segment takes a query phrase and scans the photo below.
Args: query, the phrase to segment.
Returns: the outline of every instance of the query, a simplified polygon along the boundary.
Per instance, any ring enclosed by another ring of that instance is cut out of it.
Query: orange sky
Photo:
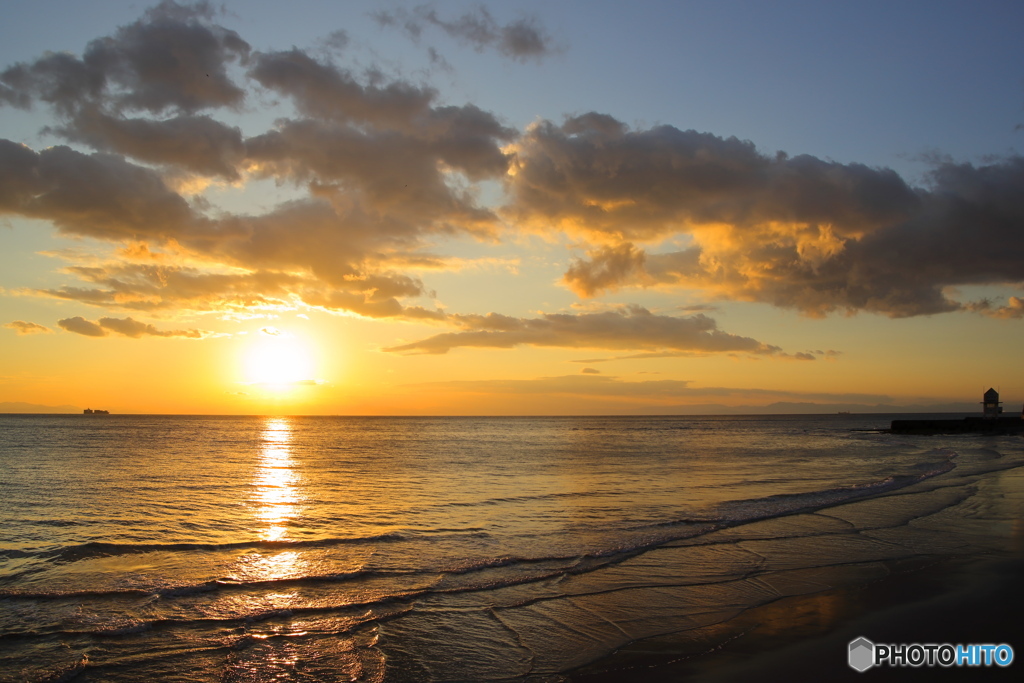
[[[720,108],[659,86],[698,45],[673,42],[646,8],[627,21],[648,21],[651,36],[613,68],[596,37],[627,18],[600,10],[576,26],[568,9],[523,3],[517,15],[451,3],[439,14],[399,2],[386,12],[358,2],[277,32],[271,5],[232,5],[232,12],[167,1],[144,10],[118,5],[58,34],[30,28],[0,49],[0,314],[0,411],[27,404],[161,413],[450,414],[567,414],[924,409],[974,405],[988,386],[998,387],[1013,412],[1024,398],[1019,344],[1024,305],[1024,165],[1010,124],[1003,138],[956,137],[931,126],[964,127],[951,110],[915,130],[910,148],[880,144],[931,111],[909,109],[915,98],[871,101],[859,76],[836,62],[833,95],[878,124],[875,129],[819,129],[784,112],[812,110],[814,102],[767,98],[729,107],[729,97],[756,97],[746,86],[757,65],[713,58],[677,77],[697,89],[701,77],[721,84]],[[789,69],[775,85],[780,93],[819,83],[796,54],[765,54]],[[814,22],[794,15],[777,27],[796,44],[813,36]],[[979,69],[997,69],[1003,53],[978,49]],[[705,37],[711,42],[729,17],[711,13]],[[917,35],[917,47],[939,59],[944,46]],[[732,121],[737,128],[694,129],[692,121]],[[632,80],[648,84],[642,96],[622,96]],[[986,108],[1012,118],[1004,99]],[[879,81],[878,90],[900,91],[896,81]],[[20,26],[39,26],[27,7]],[[883,53],[904,54],[880,37]],[[780,142],[807,147],[775,152]],[[739,138],[760,131],[765,141]]]

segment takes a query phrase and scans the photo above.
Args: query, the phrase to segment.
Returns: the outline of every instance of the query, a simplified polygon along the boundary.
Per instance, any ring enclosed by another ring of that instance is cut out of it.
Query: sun
[[[246,381],[252,384],[286,387],[313,381],[314,371],[312,354],[307,344],[297,337],[276,330],[271,333],[261,333],[247,353],[244,370]]]

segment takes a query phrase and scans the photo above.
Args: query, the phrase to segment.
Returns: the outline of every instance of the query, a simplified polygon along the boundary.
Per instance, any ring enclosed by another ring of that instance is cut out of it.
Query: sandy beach
[[[574,672],[569,679],[576,683],[602,683],[614,681],[698,681],[704,683],[807,680],[853,681],[960,680],[1009,680],[1019,668],[1024,639],[1020,616],[1024,610],[1024,509],[1024,471],[1018,469],[986,474],[975,485],[976,494],[956,507],[910,522],[913,531],[938,531],[932,552],[905,559],[828,568],[827,572],[836,587],[803,595],[794,595],[745,611],[724,623],[633,642],[607,658]],[[861,674],[847,665],[847,644],[861,635],[877,643],[1007,643],[1017,654],[1011,667],[873,667]],[[949,552],[958,541],[965,551]],[[831,515],[843,516],[841,508],[827,511]],[[854,506],[871,507],[871,500]]]

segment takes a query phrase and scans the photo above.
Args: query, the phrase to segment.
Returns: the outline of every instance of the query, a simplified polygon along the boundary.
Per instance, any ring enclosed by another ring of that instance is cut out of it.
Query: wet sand
[[[944,528],[947,537],[961,536],[987,548],[984,552],[924,554],[910,558],[829,568],[831,584],[837,587],[813,593],[789,596],[748,610],[725,623],[632,642],[600,661],[572,672],[569,679],[575,683],[698,681],[702,683],[753,681],[827,680],[831,681],[1014,680],[1024,665],[1024,583],[1024,468],[986,475],[977,487],[977,495],[965,504],[919,523],[922,528]],[[1012,646],[1016,657],[1010,667],[873,667],[861,674],[847,666],[847,644],[861,635],[876,643],[1005,643]]]

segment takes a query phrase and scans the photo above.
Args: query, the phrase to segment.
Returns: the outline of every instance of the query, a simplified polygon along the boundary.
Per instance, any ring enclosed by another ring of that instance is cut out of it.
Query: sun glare
[[[245,363],[245,376],[247,382],[256,384],[286,387],[302,382],[312,381],[314,376],[313,359],[310,349],[298,338],[279,333],[273,335],[261,334],[254,345],[249,351]]]

